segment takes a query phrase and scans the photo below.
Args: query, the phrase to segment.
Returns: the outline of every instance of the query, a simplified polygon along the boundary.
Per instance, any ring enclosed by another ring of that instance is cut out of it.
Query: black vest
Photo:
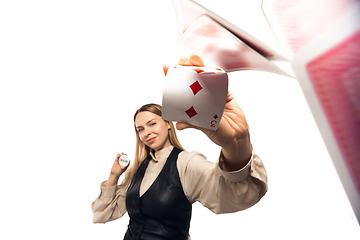
[[[140,165],[128,189],[126,199],[126,208],[130,217],[128,229],[123,240],[133,240],[137,239],[152,240],[187,240],[190,223],[192,206],[185,195],[181,184],[177,166],[177,161],[178,155],[182,150],[174,148],[170,154],[160,173],[154,182],[146,192],[139,198],[140,185],[149,162],[152,156],[148,156]]]

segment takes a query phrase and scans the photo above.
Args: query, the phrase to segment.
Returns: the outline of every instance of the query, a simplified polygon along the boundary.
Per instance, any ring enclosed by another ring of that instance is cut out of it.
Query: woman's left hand
[[[239,158],[245,158],[240,162],[247,162],[251,156],[252,148],[249,135],[249,127],[243,112],[236,100],[230,92],[228,92],[227,98],[223,114],[217,130],[211,130],[191,125],[187,123],[183,123],[177,122],[176,127],[179,131],[188,128],[193,128],[198,129],[205,133],[212,141],[223,148],[222,150],[225,158],[231,161],[233,160],[239,162]],[[179,65],[196,66],[204,66],[204,65],[200,57],[196,55],[192,55],[189,59],[183,58],[179,58]],[[168,66],[164,66],[164,72],[166,76]],[[237,166],[242,166],[242,163]]]

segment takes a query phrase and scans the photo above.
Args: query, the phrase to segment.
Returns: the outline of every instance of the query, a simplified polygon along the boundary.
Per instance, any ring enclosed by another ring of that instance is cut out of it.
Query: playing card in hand
[[[217,129],[222,116],[227,97],[228,87],[228,76],[222,69],[205,67],[185,66],[171,66],[167,73],[163,94],[162,111],[162,119],[167,120],[188,123],[192,125],[209,129],[215,130]]]

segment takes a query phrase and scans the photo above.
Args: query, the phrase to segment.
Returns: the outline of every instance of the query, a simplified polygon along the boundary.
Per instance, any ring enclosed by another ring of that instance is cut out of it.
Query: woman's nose
[[[145,128],[144,131],[144,136],[146,137],[150,135],[151,131],[147,128]]]

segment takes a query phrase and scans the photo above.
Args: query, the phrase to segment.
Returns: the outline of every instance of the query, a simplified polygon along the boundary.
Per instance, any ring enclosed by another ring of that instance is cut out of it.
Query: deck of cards
[[[182,122],[208,129],[216,130],[220,122],[226,102],[228,90],[228,77],[226,72],[219,68],[184,66],[175,65],[170,67],[167,73],[164,86],[162,106],[163,108],[162,118],[165,120]]]

